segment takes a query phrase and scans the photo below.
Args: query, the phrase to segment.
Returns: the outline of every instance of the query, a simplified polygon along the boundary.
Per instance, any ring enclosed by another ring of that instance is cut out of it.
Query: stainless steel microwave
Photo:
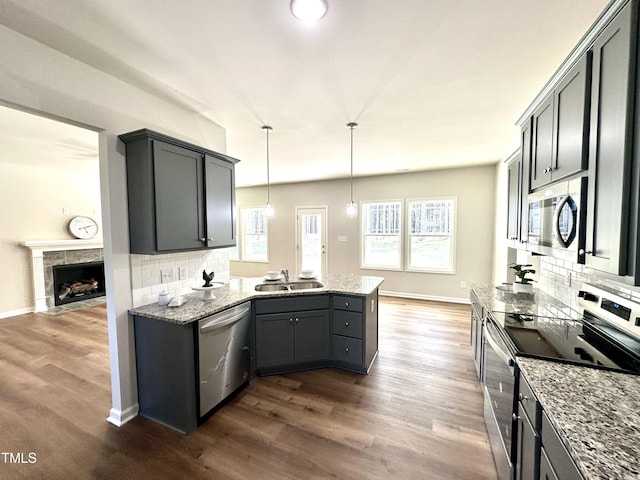
[[[528,249],[533,252],[584,264],[585,226],[585,205],[587,189],[587,177],[583,177],[558,183],[529,194],[528,199]]]

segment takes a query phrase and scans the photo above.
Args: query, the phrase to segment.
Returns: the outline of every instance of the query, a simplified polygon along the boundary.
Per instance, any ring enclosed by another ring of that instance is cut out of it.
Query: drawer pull
[[[345,302],[345,308],[348,308],[349,306],[349,302]]]
[[[345,347],[345,352],[348,353],[349,351],[349,347]]]
[[[345,322],[345,327],[348,327],[349,326],[349,322]]]

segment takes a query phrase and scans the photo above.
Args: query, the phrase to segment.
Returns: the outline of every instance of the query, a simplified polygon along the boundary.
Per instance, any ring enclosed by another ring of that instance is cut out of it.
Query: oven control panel
[[[630,296],[626,296],[598,287],[588,284],[583,284],[578,295],[578,302],[584,309],[630,334],[636,338],[640,338],[640,303],[636,303]]]

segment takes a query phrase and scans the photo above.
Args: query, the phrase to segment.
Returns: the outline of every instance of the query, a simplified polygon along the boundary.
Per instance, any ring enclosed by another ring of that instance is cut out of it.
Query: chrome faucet
[[[289,273],[288,269],[283,269],[285,268],[281,269],[280,273],[284,275],[285,279],[285,282],[289,283]]]

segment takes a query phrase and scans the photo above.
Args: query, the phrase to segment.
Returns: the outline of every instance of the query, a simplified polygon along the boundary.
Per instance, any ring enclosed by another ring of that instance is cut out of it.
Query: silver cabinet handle
[[[296,323],[299,323],[299,318],[296,317],[295,320]]]
[[[349,306],[349,302],[345,302],[345,308],[348,308]]]
[[[347,347],[345,347],[345,352],[348,353],[349,352],[349,348]]]
[[[349,326],[349,322],[345,322],[345,326],[348,327]]]
[[[293,318],[290,318],[289,321],[291,323],[293,323]]]

